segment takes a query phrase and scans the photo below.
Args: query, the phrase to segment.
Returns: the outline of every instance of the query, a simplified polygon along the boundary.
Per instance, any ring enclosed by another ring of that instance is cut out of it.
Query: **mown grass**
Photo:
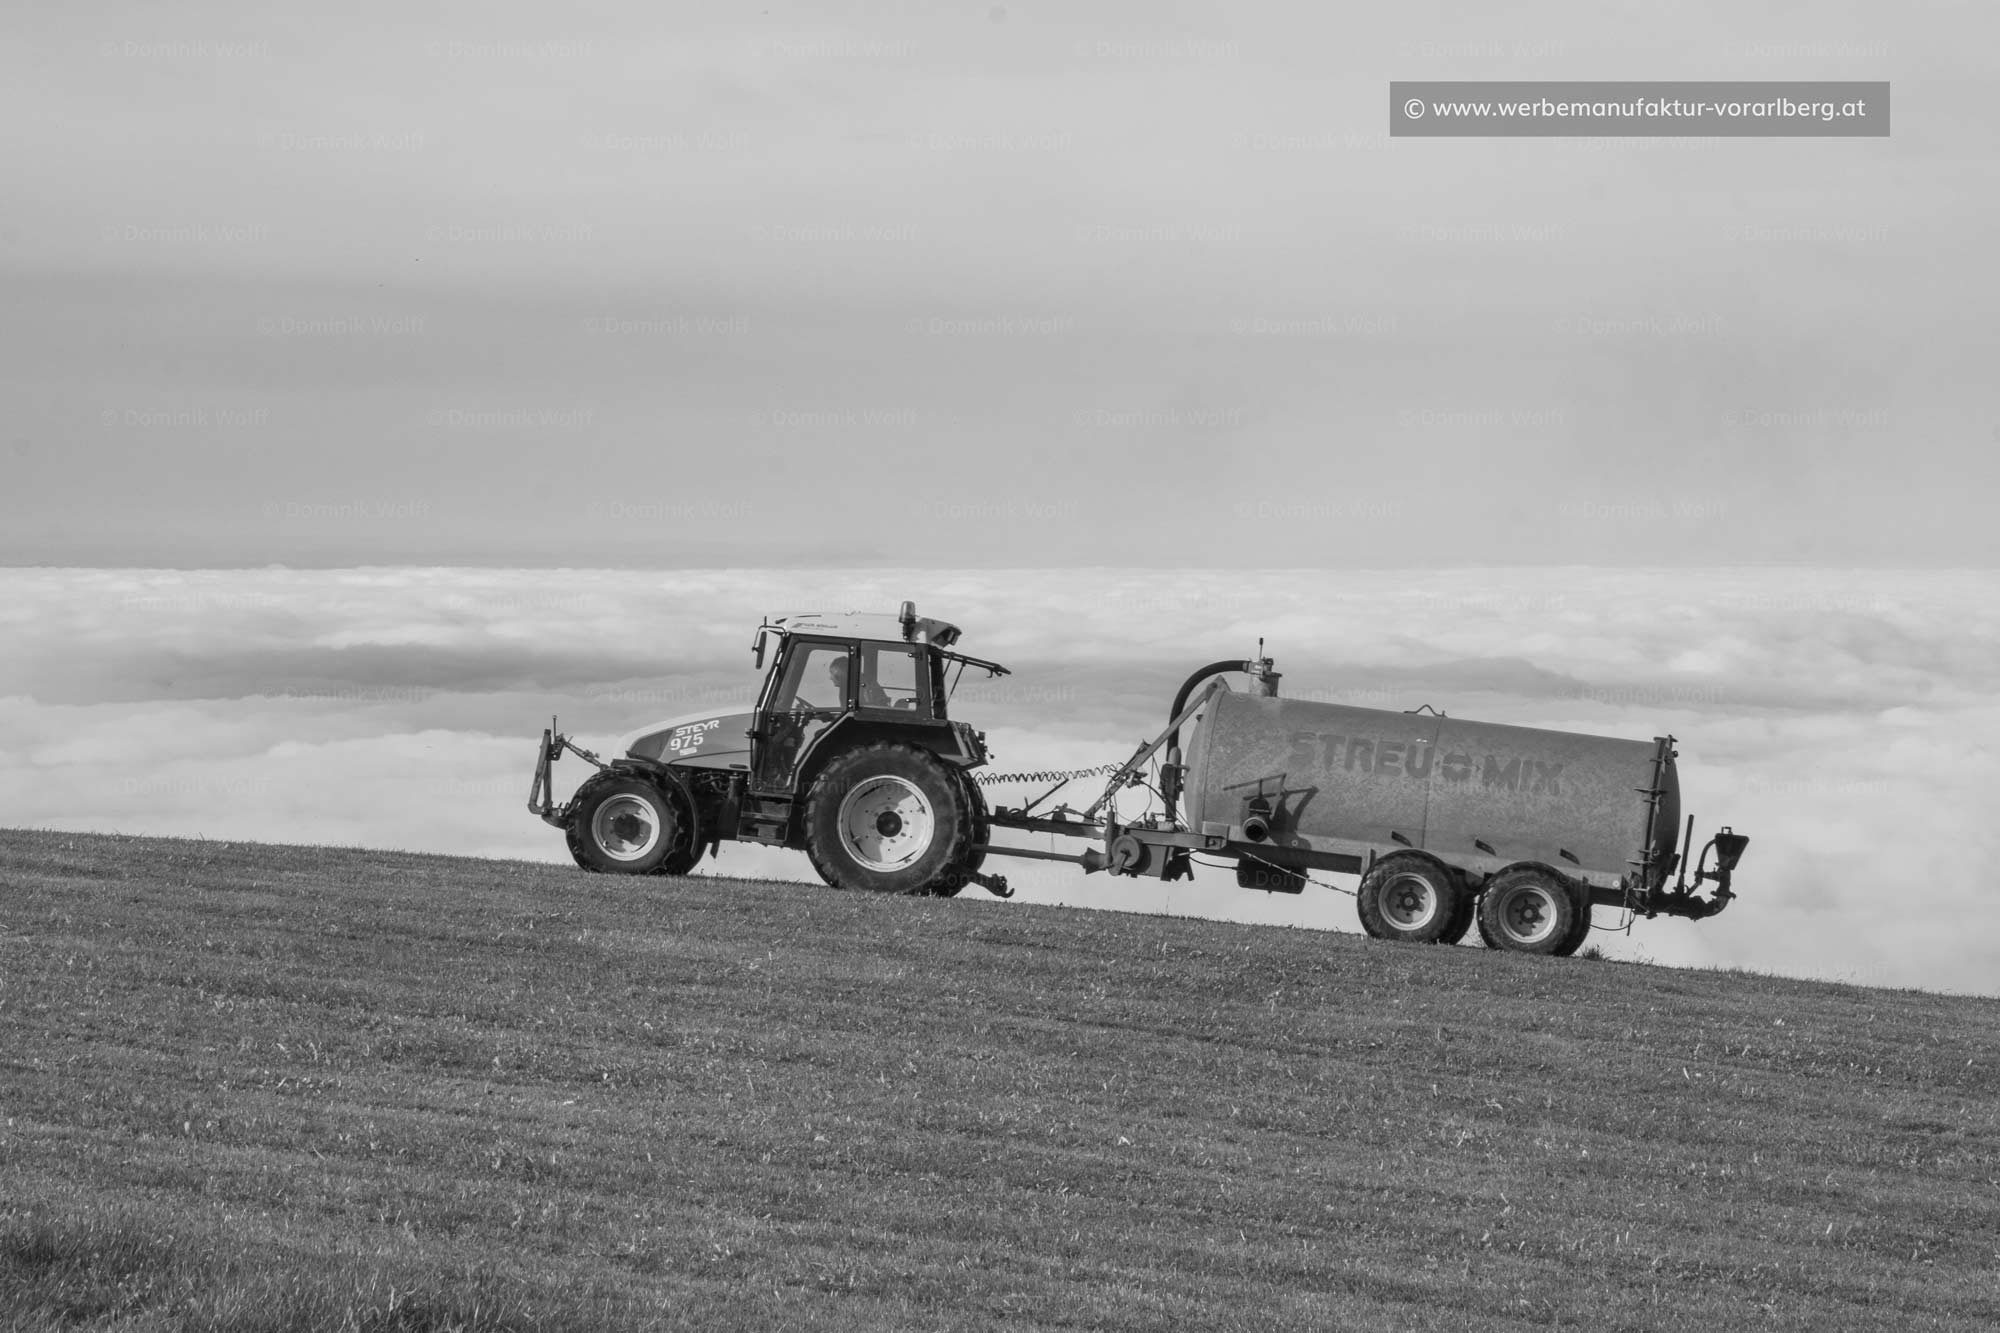
[[[1726,974],[1377,944],[1352,936],[983,902],[874,899],[799,885],[592,878],[566,868],[346,850],[0,831],[0,1327],[486,1329],[544,1327],[1637,1328],[1990,1328],[2000,1324],[2000,1002]]]

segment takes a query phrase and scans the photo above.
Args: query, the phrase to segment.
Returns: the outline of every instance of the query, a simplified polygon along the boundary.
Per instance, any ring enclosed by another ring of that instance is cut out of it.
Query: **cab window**
[[[914,712],[920,710],[922,701],[916,650],[896,646],[865,644],[861,648],[859,690],[856,703],[865,708],[890,708]]]

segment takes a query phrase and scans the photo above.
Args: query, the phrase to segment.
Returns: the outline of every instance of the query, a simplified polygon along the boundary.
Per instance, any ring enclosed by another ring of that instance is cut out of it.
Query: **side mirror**
[[[756,634],[753,644],[753,660],[755,668],[759,671],[763,670],[766,639],[766,634],[761,628]]]

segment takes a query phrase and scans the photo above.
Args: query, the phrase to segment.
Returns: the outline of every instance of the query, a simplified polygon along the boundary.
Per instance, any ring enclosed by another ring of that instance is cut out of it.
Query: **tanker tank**
[[[1656,889],[1673,869],[1680,791],[1671,737],[1646,742],[1277,697],[1255,697],[1222,689],[1213,695],[1193,726],[1186,750],[1185,818],[1193,830],[1227,825],[1233,839],[1264,843],[1273,859],[1358,872],[1372,859],[1407,847],[1481,877],[1521,863],[1540,863],[1601,890]]]

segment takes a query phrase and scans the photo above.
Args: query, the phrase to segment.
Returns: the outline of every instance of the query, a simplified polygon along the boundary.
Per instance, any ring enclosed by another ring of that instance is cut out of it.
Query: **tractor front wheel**
[[[952,880],[962,885],[977,820],[960,773],[926,750],[886,742],[864,746],[834,759],[813,782],[804,813],[808,856],[824,881],[835,888],[912,895],[952,891]]]
[[[701,849],[692,845],[692,829],[679,802],[646,778],[627,776],[598,781],[580,794],[567,830],[567,842],[577,864],[589,872],[625,874],[685,874],[699,858]]]

